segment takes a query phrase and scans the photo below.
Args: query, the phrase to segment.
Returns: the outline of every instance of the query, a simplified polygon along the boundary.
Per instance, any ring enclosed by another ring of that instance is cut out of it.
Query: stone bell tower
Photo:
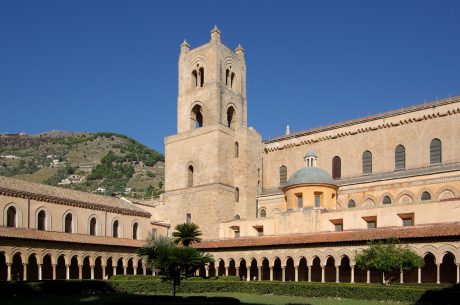
[[[261,165],[262,142],[259,134],[253,128],[247,128],[246,81],[246,67],[243,49],[240,45],[233,51],[221,43],[221,31],[215,26],[211,32],[210,42],[192,50],[186,40],[181,44],[178,67],[177,134],[165,138],[165,188],[163,214],[164,220],[170,222],[172,226],[189,221],[199,225],[205,239],[219,238],[219,223],[238,218],[250,218],[256,216],[256,194]]]

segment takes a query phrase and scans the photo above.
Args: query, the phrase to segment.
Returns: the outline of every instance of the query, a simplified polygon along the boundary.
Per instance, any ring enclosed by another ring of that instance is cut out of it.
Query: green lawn
[[[256,295],[240,293],[205,293],[201,294],[177,294],[181,296],[196,296],[219,297],[227,297],[239,299],[242,305],[246,304],[273,305],[293,305],[297,304],[320,305],[405,305],[410,303],[396,302],[390,302],[370,301],[347,299],[308,298],[284,296],[266,295]],[[89,296],[85,297],[71,295],[67,296],[54,296],[26,297],[2,299],[2,305],[53,305],[57,304],[74,305],[102,305],[121,304],[125,305],[132,304],[162,304],[162,302],[156,302],[151,299],[147,301],[141,296],[102,295],[98,296]],[[126,300],[126,302],[119,302],[121,299]]]

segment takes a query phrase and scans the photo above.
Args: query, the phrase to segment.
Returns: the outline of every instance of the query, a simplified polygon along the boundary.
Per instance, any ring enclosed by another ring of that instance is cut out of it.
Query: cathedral
[[[214,255],[215,262],[199,271],[202,276],[236,275],[246,280],[310,281],[325,282],[380,282],[377,273],[355,268],[355,253],[365,248],[368,241],[396,237],[425,259],[425,265],[417,270],[401,272],[398,280],[402,283],[460,283],[460,96],[321,127],[283,135],[266,141],[253,127],[247,125],[246,75],[245,51],[239,44],[235,51],[222,44],[220,29],[213,27],[209,43],[193,48],[185,41],[181,44],[178,67],[177,133],[165,138],[165,191],[162,196],[151,200],[135,202],[122,198],[109,198],[25,182],[10,178],[0,178],[0,280],[12,280],[16,275],[24,279],[89,278],[105,278],[115,274],[151,274],[143,260],[136,257],[135,249],[141,245],[148,235],[170,235],[175,225],[186,222],[197,223],[203,232],[203,242],[195,246]]]

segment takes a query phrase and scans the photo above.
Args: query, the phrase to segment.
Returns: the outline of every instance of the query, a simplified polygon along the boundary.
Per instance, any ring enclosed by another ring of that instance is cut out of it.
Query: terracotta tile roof
[[[50,231],[42,231],[19,228],[0,227],[0,238],[8,238],[32,240],[37,240],[55,242],[102,245],[109,246],[130,247],[137,248],[144,245],[146,241],[123,238],[118,238],[99,236],[94,236],[82,234],[67,233]]]
[[[435,237],[460,236],[460,222],[456,223],[442,224],[437,224],[409,227],[393,227],[357,230],[351,230],[339,232],[322,232],[303,234],[297,234],[273,236],[252,237],[214,240],[204,241],[194,246],[197,248],[202,249],[239,248],[242,247],[262,247],[292,245],[332,243],[377,240],[393,237],[401,239]]]
[[[0,194],[16,196],[69,205],[102,210],[123,214],[134,215],[144,217],[149,217],[152,215],[144,210],[123,199],[99,195],[63,188],[39,184],[8,177],[0,176]]]

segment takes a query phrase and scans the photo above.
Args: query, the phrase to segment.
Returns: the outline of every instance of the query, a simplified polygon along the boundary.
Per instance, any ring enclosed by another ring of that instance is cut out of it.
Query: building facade
[[[401,272],[399,282],[460,282],[460,96],[314,129],[291,133],[265,142],[255,129],[247,126],[246,74],[245,51],[240,45],[233,51],[221,43],[221,32],[215,27],[212,31],[209,43],[192,49],[186,41],[181,45],[178,66],[177,133],[165,138],[165,194],[150,201],[134,202],[35,184],[0,176],[0,280],[23,279],[99,278],[121,273],[148,273],[146,263],[136,256],[136,249],[142,245],[148,235],[170,235],[170,228],[185,222],[195,222],[203,232],[203,242],[196,246],[213,254],[217,261],[201,270],[201,275],[237,275],[248,280],[265,280],[337,282],[378,282],[377,274],[355,268],[355,253],[365,248],[368,241],[397,237],[425,259],[425,267],[409,272]]]
[[[372,273],[354,269],[356,251],[365,248],[367,240],[397,237],[425,258],[426,266],[409,274],[401,274],[400,281],[417,282],[458,282],[460,256],[460,98],[456,97],[291,134],[265,141],[252,127],[247,127],[246,68],[243,49],[240,45],[233,51],[222,44],[220,30],[213,28],[210,43],[192,49],[184,40],[179,58],[178,123],[177,134],[165,138],[166,178],[164,200],[150,210],[154,219],[174,225],[189,221],[197,223],[203,231],[206,241],[196,246],[215,255],[217,261],[201,274],[237,274],[248,279],[309,280],[318,281],[379,281]]]

